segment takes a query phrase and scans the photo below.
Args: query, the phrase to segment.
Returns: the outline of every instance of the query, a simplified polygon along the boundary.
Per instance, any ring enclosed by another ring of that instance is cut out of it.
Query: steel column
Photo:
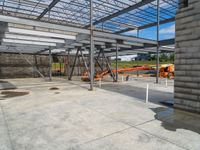
[[[78,76],[80,76],[81,75],[80,70],[80,65],[81,65],[80,61],[80,57],[78,57]]]
[[[93,90],[94,78],[94,47],[93,32],[93,0],[90,0],[90,90]]]
[[[67,62],[67,71],[68,81],[70,78],[70,49],[68,49]]]
[[[118,43],[116,43],[116,82],[118,82]]]
[[[49,47],[49,81],[52,81],[52,58],[51,47]]]
[[[160,23],[160,2],[161,1],[157,0],[157,50],[156,55],[157,55],[156,70],[156,83],[160,82],[159,81],[159,37]]]
[[[139,29],[137,29],[137,37],[139,37]],[[139,77],[139,71],[137,69],[137,77]],[[138,66],[138,61],[137,63],[137,68]]]

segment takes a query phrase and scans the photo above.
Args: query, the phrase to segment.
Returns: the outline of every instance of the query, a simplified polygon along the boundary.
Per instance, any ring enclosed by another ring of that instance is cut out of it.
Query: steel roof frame
[[[156,25],[156,4],[154,4],[155,0],[129,0],[125,1],[121,0],[93,0],[94,6],[94,26],[100,30],[103,30],[120,33],[124,31],[132,30],[126,25],[136,27],[139,29],[143,29]],[[89,23],[89,0],[46,0],[45,2],[41,1],[31,0],[5,0],[2,2],[0,2],[0,8],[2,8],[0,14],[5,14],[10,13],[9,15],[20,13],[26,15],[22,17],[48,21],[48,15],[50,14],[50,21],[55,22],[61,24],[68,24],[77,26],[82,27],[88,27]],[[174,20],[169,18],[174,18],[178,4],[178,0],[161,0],[161,7],[160,11],[162,15],[161,16],[161,21],[168,20],[167,22],[174,21]]]

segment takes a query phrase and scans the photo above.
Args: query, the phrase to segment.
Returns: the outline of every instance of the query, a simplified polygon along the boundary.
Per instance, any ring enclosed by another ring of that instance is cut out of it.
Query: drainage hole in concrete
[[[59,88],[57,87],[53,87],[49,88],[49,90],[59,90]]]

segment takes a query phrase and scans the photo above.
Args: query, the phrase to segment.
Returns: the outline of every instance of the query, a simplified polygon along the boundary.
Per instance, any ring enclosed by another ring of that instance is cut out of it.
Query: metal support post
[[[137,37],[139,37],[139,29],[137,29]],[[139,77],[139,71],[137,69],[137,77]],[[139,65],[138,64],[138,60],[137,63],[137,68]]]
[[[68,49],[67,62],[67,71],[68,81],[70,77],[70,49]]]
[[[158,85],[159,79],[159,36],[160,22],[160,2],[161,1],[157,0],[157,54],[156,52],[157,56],[156,69],[156,82]]]
[[[51,47],[49,47],[49,81],[52,81],[52,58]]]
[[[118,82],[118,43],[116,43],[116,82]]]
[[[94,78],[94,48],[93,33],[93,0],[90,0],[90,90],[93,90]]]
[[[79,77],[81,73],[80,72],[80,65],[81,65],[80,61],[80,57],[78,55],[78,75]]]

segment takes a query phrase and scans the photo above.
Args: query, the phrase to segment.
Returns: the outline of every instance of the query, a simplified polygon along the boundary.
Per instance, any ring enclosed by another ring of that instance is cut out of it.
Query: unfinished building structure
[[[78,1],[74,2],[69,0],[65,1],[55,0],[42,2],[28,1],[17,1],[6,0],[0,3],[1,7],[2,6],[0,19],[1,23],[1,52],[8,53],[33,54],[36,56],[39,54],[45,55],[49,60],[49,66],[51,66],[52,61],[51,57],[52,53],[56,53],[60,55],[75,55],[79,48],[85,57],[90,58],[90,63],[85,66],[90,72],[91,76],[91,88],[93,87],[94,61],[100,51],[104,51],[105,57],[132,54],[139,52],[154,52],[158,55],[160,51],[174,51],[174,48],[161,47],[174,44],[174,39],[170,39],[162,41],[159,40],[159,25],[174,21],[176,12],[178,5],[178,1],[173,1],[167,2],[163,0],[158,1],[154,0],[130,0],[126,2],[120,1]],[[139,36],[139,32],[144,29],[156,26],[157,28],[157,40],[144,39]],[[128,36],[122,33],[124,33],[133,30],[137,30],[138,34],[137,36]],[[68,68],[69,72],[73,72],[75,63],[72,62],[72,69]],[[35,67],[36,72],[42,75],[38,68]],[[157,60],[157,70],[158,70],[159,60]],[[51,71],[49,68],[49,76],[51,76]],[[37,63],[31,62],[31,66]],[[2,75],[7,71],[1,71]],[[157,83],[158,81],[158,71],[157,72]],[[4,70],[5,67],[0,68]]]
[[[157,54],[157,76],[156,81],[158,84],[159,62],[159,53],[163,51],[174,51],[174,49],[165,46],[174,44],[174,39],[160,40],[159,35],[160,25],[175,21],[176,14],[179,4],[179,0],[126,0],[128,1],[114,0],[109,1],[103,0],[79,0],[75,1],[69,0],[50,0],[43,2],[38,2],[34,0],[5,0],[0,2],[1,10],[0,14],[1,28],[1,43],[0,50],[4,58],[9,53],[18,53],[22,56],[29,54],[33,56],[42,55],[37,57],[44,57],[45,61],[44,69],[41,69],[42,64],[35,68],[35,63],[31,57],[31,61],[25,59],[31,67],[34,66],[35,72],[41,76],[46,76],[48,71],[48,75],[51,79],[51,73],[52,54],[55,54],[68,57],[73,55],[73,60],[68,59],[68,76],[71,80],[78,55],[83,59],[87,58],[88,62],[83,61],[83,64],[90,74],[90,88],[93,89],[93,85],[96,59],[101,52],[106,61],[108,56],[116,56],[116,60],[119,55],[123,55],[134,54],[138,52],[153,52]],[[176,72],[175,95],[175,106],[181,108],[198,111],[200,107],[199,98],[199,81],[197,72],[199,63],[198,57],[199,47],[198,43],[199,33],[199,2],[196,0],[186,1],[188,0],[182,0],[180,4],[180,8],[176,18],[177,22],[176,31],[177,29],[176,40]],[[151,27],[155,27],[157,31],[156,40],[149,39],[140,37],[140,31]],[[0,74],[7,77],[5,69],[9,69],[2,60]],[[134,36],[125,34],[125,33],[136,29],[138,34]],[[116,61],[116,69],[118,68]],[[9,66],[14,68],[15,66]]]

